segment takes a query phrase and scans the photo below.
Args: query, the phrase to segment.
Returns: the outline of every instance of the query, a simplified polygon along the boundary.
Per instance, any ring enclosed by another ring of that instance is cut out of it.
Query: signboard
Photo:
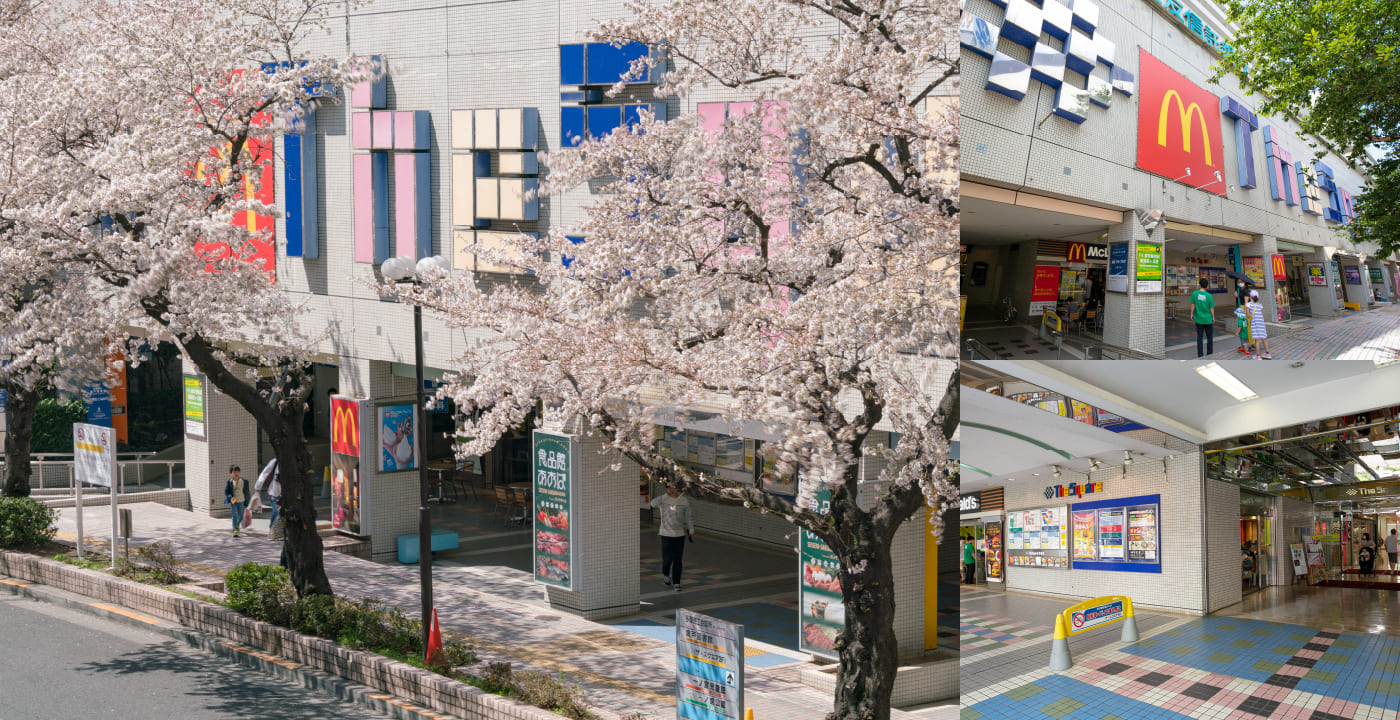
[[[1384,280],[1381,268],[1372,267],[1368,268],[1371,282],[1377,285],[1384,285]]]
[[[572,502],[577,484],[578,454],[577,442],[572,436],[535,430],[533,437],[533,464],[534,580],[539,583],[572,591],[580,588],[573,572],[578,566],[578,546],[577,519],[572,512]]]
[[[419,445],[419,431],[415,422],[415,406],[411,404],[380,406],[377,413],[377,424],[380,442],[379,472],[392,472],[416,469],[417,449]]]
[[[1287,276],[1285,258],[1283,254],[1270,254],[1270,259],[1273,277],[1274,280],[1280,282],[1287,282]]]
[[[969,514],[981,512],[981,505],[980,501],[981,495],[981,491],[978,491],[959,495],[959,512]]]
[[[76,422],[73,426],[74,447],[75,505],[78,556],[82,555],[82,524],[83,508],[81,490],[84,483],[110,488],[112,539],[111,543],[113,568],[116,565],[119,526],[118,517],[118,502],[117,440],[114,428]]]
[[[818,656],[837,659],[836,640],[845,628],[843,596],[839,581],[840,561],[825,542],[804,529],[799,532],[800,554],[800,593],[799,650]],[[812,510],[821,514],[829,512],[831,490],[823,489],[814,493]]]
[[[1105,262],[1108,258],[1107,245],[1089,244],[1081,242],[1069,242],[1066,246],[1066,261],[1072,263]]]
[[[1120,508],[1099,510],[1098,515],[1098,550],[1100,558],[1104,560],[1120,560],[1124,558],[1123,537],[1124,514]]]
[[[1344,268],[1345,274],[1345,279],[1347,284],[1362,285],[1360,270],[1358,266],[1347,266]]]
[[[1307,263],[1305,267],[1309,286],[1326,286],[1327,284],[1324,265],[1321,263]]]
[[[1057,506],[1007,512],[1006,553],[1008,566],[1068,569],[1070,565],[1068,512],[1064,506]]]
[[[82,395],[86,408],[86,420],[88,424],[109,427],[113,427],[112,418],[112,396],[106,385],[101,382],[85,383],[82,389]]]
[[[1000,521],[989,521],[984,523],[985,573],[986,579],[990,582],[1003,582],[1003,549],[1002,526]]]
[[[1061,267],[1055,266],[1039,266],[1034,267],[1034,274],[1031,298],[1031,303],[1049,303],[1053,306],[1058,298]]]
[[[1118,243],[1109,246],[1109,267],[1106,288],[1108,292],[1127,292],[1128,260],[1128,243]]]
[[[1225,168],[1218,97],[1191,82],[1145,50],[1140,50],[1137,143],[1137,166],[1146,171],[1226,198]]]
[[[201,439],[206,438],[205,423],[206,404],[204,393],[204,377],[199,375],[187,375],[183,375],[183,389],[185,432],[186,436]]]
[[[1130,600],[1121,596],[1106,596],[1085,601],[1070,607],[1063,612],[1067,635],[1072,635],[1089,630],[1094,627],[1122,620],[1125,616],[1125,605],[1130,606]]]
[[[347,534],[361,536],[368,525],[364,520],[362,505],[363,490],[359,473],[360,457],[360,425],[359,420],[360,402],[349,398],[331,397],[331,506],[331,519],[333,528]]]
[[[679,608],[676,613],[677,718],[693,720],[742,720],[744,713],[744,627]]]
[[[1265,283],[1262,257],[1246,257],[1242,259],[1243,273],[1247,276],[1256,287],[1263,287]],[[1234,246],[1231,246],[1231,250],[1234,251]]]
[[[1156,561],[1158,557],[1158,532],[1157,505],[1127,508],[1128,547],[1128,561]]]
[[[1136,262],[1136,293],[1162,293],[1162,249],[1160,245],[1139,243],[1137,247]]]
[[[1307,567],[1302,544],[1296,543],[1290,545],[1290,552],[1294,574],[1296,576],[1302,576],[1307,575]]]
[[[1097,537],[1094,511],[1079,511],[1071,513],[1071,521],[1073,533],[1073,560],[1098,560]]]
[[[1162,520],[1159,494],[1073,504],[1070,508],[1076,522],[1090,525],[1081,533],[1076,529],[1076,543],[1090,544],[1092,535],[1093,553],[1086,547],[1082,555],[1076,552],[1074,565],[1075,569],[1161,573],[1160,529]]]

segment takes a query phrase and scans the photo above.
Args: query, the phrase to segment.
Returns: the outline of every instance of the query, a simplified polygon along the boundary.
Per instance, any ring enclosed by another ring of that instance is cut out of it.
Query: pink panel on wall
[[[394,113],[394,147],[401,149],[413,149],[415,145],[414,132],[415,128],[413,111],[400,111]]]
[[[367,154],[352,155],[353,216],[354,222],[354,258],[356,262],[372,263],[374,259],[373,245],[374,235],[374,210],[372,186],[372,156]]]
[[[372,146],[371,133],[371,113],[366,112],[352,113],[352,147],[355,149],[370,149]]]
[[[393,145],[393,117],[395,113],[391,111],[373,111],[372,116],[372,149],[391,149]]]
[[[370,82],[354,83],[351,89],[351,108],[370,108],[372,95]]]
[[[730,118],[738,118],[746,116],[753,112],[755,103],[751,101],[743,102],[728,102],[728,113]]]
[[[394,153],[395,217],[395,255],[417,258],[415,243],[417,219],[415,161],[415,155],[407,153]]]
[[[697,104],[697,111],[699,115],[701,128],[712,133],[720,131],[724,126],[725,102],[707,102]]]

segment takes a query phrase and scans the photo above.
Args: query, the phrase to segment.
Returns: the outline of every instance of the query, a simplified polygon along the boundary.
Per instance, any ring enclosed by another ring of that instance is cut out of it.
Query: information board
[[[183,389],[185,432],[186,436],[201,439],[205,438],[205,416],[206,406],[204,394],[204,377],[197,375],[183,375]]]
[[[576,495],[578,462],[577,443],[572,436],[535,430],[533,438],[533,474],[534,578],[536,582],[572,591],[580,588],[574,571],[578,568],[578,519],[572,512],[572,500]]]
[[[677,718],[693,720],[741,720],[744,715],[744,626],[727,622],[679,608],[676,613]]]
[[[1070,565],[1069,551],[1070,545],[1070,533],[1068,513],[1065,506],[1054,506],[1007,512],[1006,563],[1009,567],[1030,567],[1068,569]]]
[[[1158,538],[1157,505],[1147,506],[1131,507],[1127,508],[1128,554],[1127,560],[1135,562],[1157,561],[1157,544]]]
[[[1136,292],[1140,294],[1162,292],[1162,249],[1161,245],[1139,243],[1136,247]]]
[[[1071,520],[1073,532],[1073,560],[1097,560],[1097,534],[1095,518],[1095,511],[1071,512]]]
[[[1074,557],[1074,568],[1081,569],[1138,572],[1161,572],[1161,556],[1160,537],[1161,515],[1160,494],[1075,503],[1070,509],[1075,527],[1076,551]]]

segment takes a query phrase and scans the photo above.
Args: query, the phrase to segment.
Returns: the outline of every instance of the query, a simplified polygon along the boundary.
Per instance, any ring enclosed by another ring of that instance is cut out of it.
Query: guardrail
[[[990,348],[980,341],[972,338],[964,338],[964,343],[967,355],[964,359],[973,360],[996,359],[999,357]]]
[[[34,471],[31,475],[31,488],[44,489],[51,487],[65,487],[71,492],[76,492],[75,487],[74,461],[72,454],[50,453],[36,453],[31,456],[31,466]],[[160,460],[151,458],[158,453],[150,452],[143,453],[118,453],[117,461],[119,471],[118,486],[118,494],[125,492],[127,476],[127,467],[132,466],[137,467],[138,485],[145,476],[141,469],[147,466],[165,466],[166,470],[168,489],[174,489],[174,469],[179,465],[183,471],[184,459],[170,459]],[[60,485],[50,484],[46,475],[44,468],[63,468],[66,480]],[[0,454],[0,470],[5,466],[5,458]]]

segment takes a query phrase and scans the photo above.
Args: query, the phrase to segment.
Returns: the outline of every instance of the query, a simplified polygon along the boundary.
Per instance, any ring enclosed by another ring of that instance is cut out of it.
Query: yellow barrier
[[[1124,622],[1120,642],[1136,642],[1139,638],[1131,599],[1125,596],[1106,596],[1088,600],[1072,606],[1055,616],[1052,650],[1049,669],[1053,671],[1067,670],[1073,665],[1068,645],[1068,637],[1090,629],[1120,621]]]
[[[1351,310],[1360,311],[1361,307],[1359,303],[1345,302],[1344,305],[1345,308]]]

